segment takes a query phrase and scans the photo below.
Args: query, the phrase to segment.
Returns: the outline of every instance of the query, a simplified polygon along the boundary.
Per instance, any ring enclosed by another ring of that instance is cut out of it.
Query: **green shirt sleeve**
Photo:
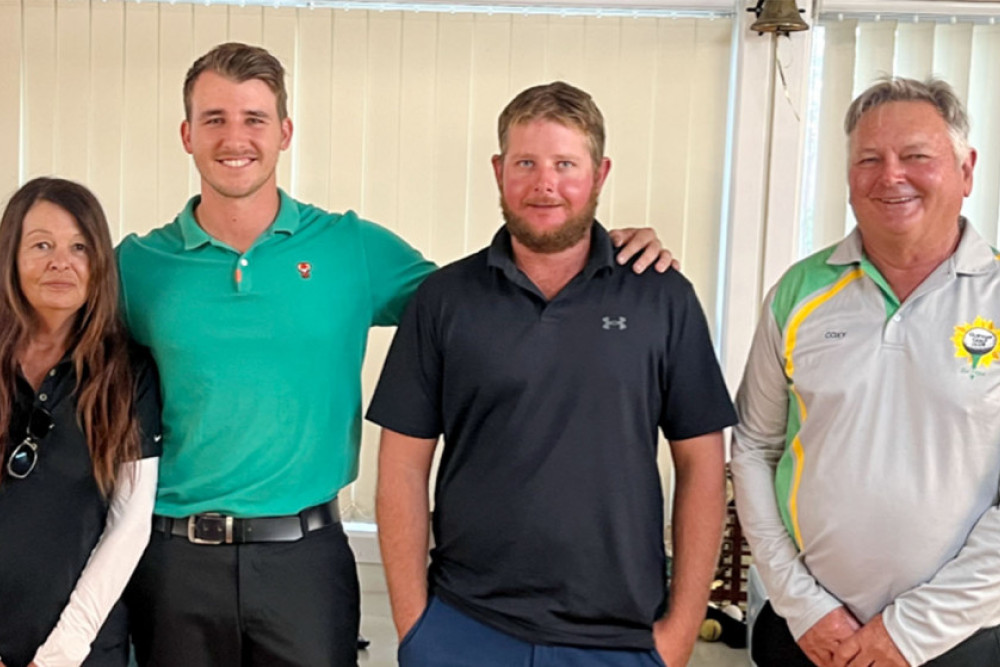
[[[372,319],[372,326],[397,326],[402,313],[416,289],[437,266],[393,232],[373,223],[360,221],[365,262],[369,278]]]

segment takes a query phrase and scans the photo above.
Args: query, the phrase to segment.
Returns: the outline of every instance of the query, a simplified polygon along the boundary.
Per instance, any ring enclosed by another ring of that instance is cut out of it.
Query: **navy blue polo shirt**
[[[444,435],[444,448],[436,485],[430,591],[467,614],[495,628],[532,643],[643,649],[653,648],[652,625],[666,607],[663,498],[656,460],[658,426],[668,439],[685,439],[721,430],[737,421],[711,343],[704,315],[690,283],[677,271],[638,274],[615,263],[612,244],[604,229],[595,222],[587,266],[549,302],[514,263],[508,231],[501,229],[488,248],[428,276],[410,303],[393,342],[367,416],[384,427],[419,439]]]

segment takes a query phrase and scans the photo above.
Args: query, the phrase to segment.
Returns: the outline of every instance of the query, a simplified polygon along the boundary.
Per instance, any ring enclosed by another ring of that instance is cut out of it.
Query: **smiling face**
[[[599,194],[610,167],[610,161],[603,157],[599,165],[594,166],[586,136],[580,130],[550,120],[535,120],[511,126],[507,134],[506,152],[493,158],[494,170],[501,196],[501,204],[508,229],[513,237],[534,252],[551,253],[562,251],[578,243],[591,228]]]
[[[957,159],[946,122],[931,103],[920,101],[896,101],[877,106],[863,115],[849,138],[849,171],[850,201],[864,241],[892,245],[914,242],[933,244],[955,235],[963,198],[971,192],[975,152],[971,151],[961,162]]]
[[[19,286],[27,301],[37,314],[46,319],[65,317],[76,313],[86,302],[90,278],[90,248],[87,240],[73,216],[60,206],[40,199],[25,214],[17,256]]]
[[[289,146],[292,128],[290,119],[279,119],[276,96],[264,81],[254,78],[239,83],[210,70],[200,74],[194,84],[191,94],[190,118],[182,123],[181,134],[185,150],[192,155],[201,176],[203,196],[211,192],[226,198],[238,199],[251,197],[263,188],[276,189],[275,169],[280,152]]]

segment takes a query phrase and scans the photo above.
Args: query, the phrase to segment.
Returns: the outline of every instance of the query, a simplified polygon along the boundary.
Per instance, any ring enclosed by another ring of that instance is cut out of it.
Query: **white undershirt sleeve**
[[[78,667],[88,656],[91,646],[112,608],[119,599],[149,540],[157,481],[159,458],[153,457],[122,464],[119,473],[120,483],[112,495],[104,530],[78,580],[57,624],[33,658],[37,667]]]

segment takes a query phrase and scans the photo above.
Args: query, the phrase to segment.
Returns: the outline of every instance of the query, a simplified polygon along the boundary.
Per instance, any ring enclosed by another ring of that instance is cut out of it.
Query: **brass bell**
[[[759,33],[768,32],[788,33],[794,31],[808,30],[809,26],[802,18],[797,7],[795,0],[759,0],[756,7],[747,11],[756,11],[758,18],[749,28]]]

